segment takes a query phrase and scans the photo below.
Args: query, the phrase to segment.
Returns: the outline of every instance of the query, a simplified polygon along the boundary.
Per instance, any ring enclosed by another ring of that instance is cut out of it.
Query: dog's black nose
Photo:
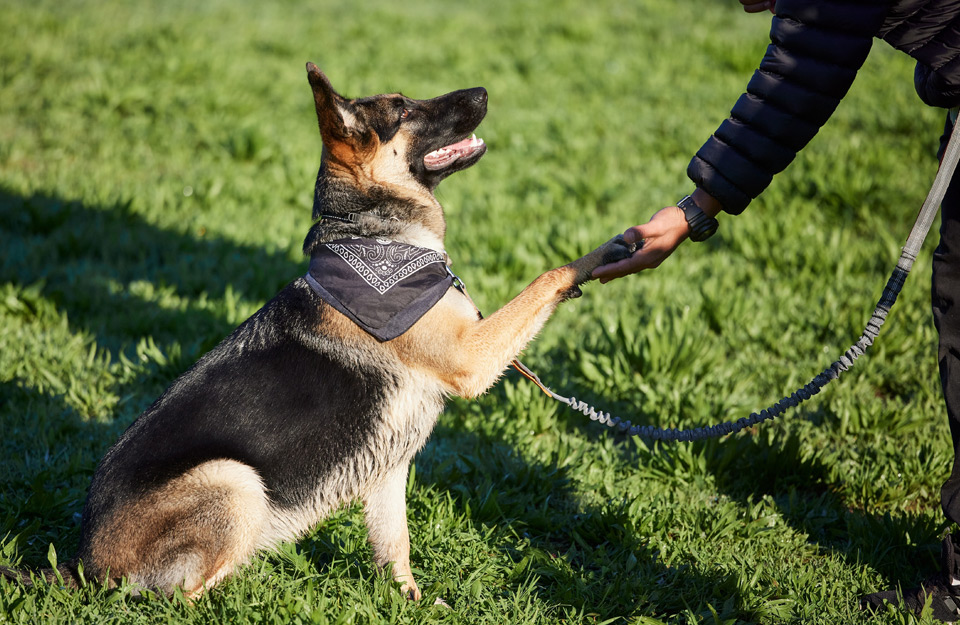
[[[482,87],[478,87],[472,90],[476,93],[473,94],[473,100],[478,104],[482,104],[486,102],[488,97],[486,89]]]

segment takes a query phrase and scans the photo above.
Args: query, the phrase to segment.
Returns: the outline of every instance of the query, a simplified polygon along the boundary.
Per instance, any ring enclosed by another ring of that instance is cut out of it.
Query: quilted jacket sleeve
[[[927,105],[945,108],[952,108],[960,105],[960,3],[955,0],[897,0],[891,8],[879,36],[894,47],[914,57],[918,62],[915,74],[915,84],[918,95]]]
[[[890,3],[870,0],[817,1],[803,0],[778,0],[770,34],[771,42],[760,65],[730,115],[700,149],[687,168],[688,177],[723,204],[725,212],[738,214],[769,185],[773,176],[785,168],[826,122],[848,90],[869,52],[874,38],[883,24]]]

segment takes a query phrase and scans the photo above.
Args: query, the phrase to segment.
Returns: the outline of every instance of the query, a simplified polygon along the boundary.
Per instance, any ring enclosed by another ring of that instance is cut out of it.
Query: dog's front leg
[[[579,286],[590,279],[592,271],[598,266],[630,256],[636,247],[624,243],[622,237],[616,237],[588,254],[567,265],[547,272],[539,277],[506,305],[489,317],[472,323],[459,333],[460,346],[456,351],[455,361],[443,375],[458,395],[466,397],[478,396],[492,386],[509,364],[541,329],[549,317],[561,302],[581,294]]]
[[[402,591],[411,599],[417,600],[421,599],[421,593],[413,577],[409,561],[410,547],[406,511],[405,495],[408,472],[408,464],[403,464],[391,470],[381,481],[371,486],[364,499],[365,518],[369,539],[373,549],[374,559],[378,567],[385,568],[392,562],[392,572],[394,580],[400,583]]]

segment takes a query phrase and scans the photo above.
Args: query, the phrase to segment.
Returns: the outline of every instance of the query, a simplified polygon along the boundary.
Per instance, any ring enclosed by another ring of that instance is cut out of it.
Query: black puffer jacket
[[[688,167],[688,175],[695,183],[720,201],[727,212],[738,214],[769,185],[773,175],[783,170],[826,122],[848,90],[870,50],[874,37],[879,37],[918,60],[915,82],[918,94],[929,105],[943,107],[960,106],[960,0],[777,0],[771,31],[771,43],[760,66],[729,116],[697,153]]]

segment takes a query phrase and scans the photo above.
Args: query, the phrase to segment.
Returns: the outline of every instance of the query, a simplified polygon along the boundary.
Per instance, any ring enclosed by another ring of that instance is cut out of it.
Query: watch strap
[[[682,211],[690,229],[690,239],[696,242],[701,242],[707,239],[717,231],[719,223],[715,218],[708,215],[699,207],[690,195],[687,195],[676,204]]]

